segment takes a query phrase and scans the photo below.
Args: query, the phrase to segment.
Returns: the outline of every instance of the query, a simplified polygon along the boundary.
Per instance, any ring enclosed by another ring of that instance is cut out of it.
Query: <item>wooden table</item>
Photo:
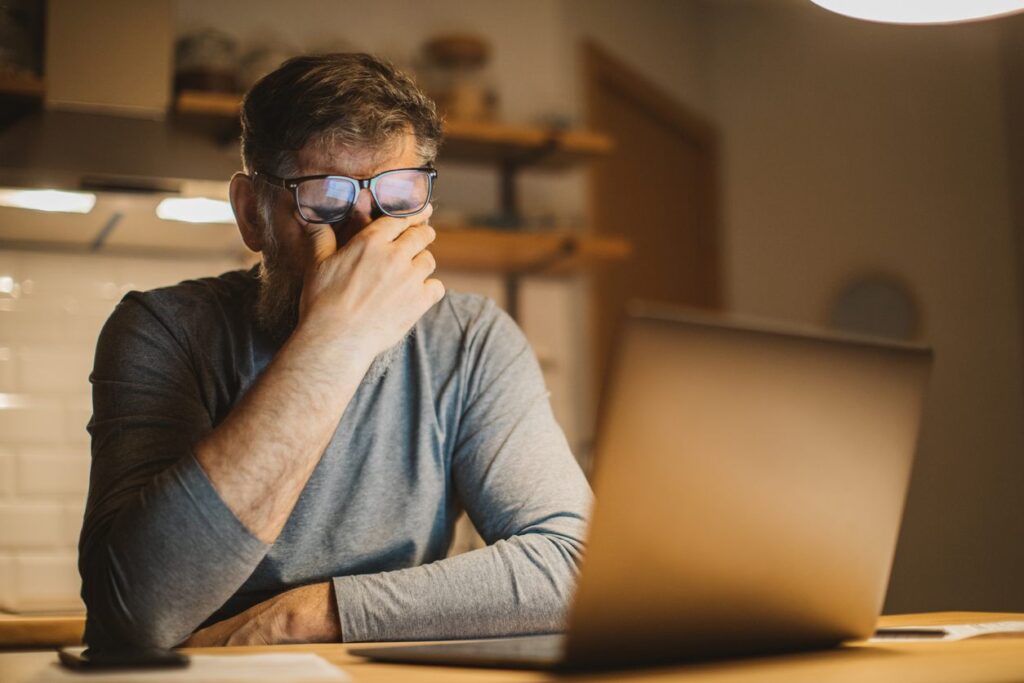
[[[350,655],[346,645],[303,645],[254,648],[212,648],[189,650],[195,652],[248,654],[258,652],[314,652],[345,670],[358,683],[440,683],[483,682],[531,683],[541,681],[678,681],[688,683],[714,683],[780,681],[788,683],[846,683],[850,682],[909,683],[918,681],[933,683],[968,683],[1024,681],[1024,636],[990,636],[955,642],[894,643],[878,644],[856,643],[834,650],[777,657],[663,667],[655,669],[556,676],[544,673],[375,663]],[[56,659],[52,652],[0,653],[0,681],[7,683],[26,683]],[[933,613],[883,617],[879,626],[1015,620],[1024,620],[1024,614],[966,613]]]
[[[0,613],[0,648],[25,647],[39,647],[77,644],[81,642],[84,629],[85,618],[83,614],[35,614],[31,615]]]

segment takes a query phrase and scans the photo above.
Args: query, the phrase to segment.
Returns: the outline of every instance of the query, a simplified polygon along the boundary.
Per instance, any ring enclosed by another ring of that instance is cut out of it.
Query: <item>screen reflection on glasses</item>
[[[368,189],[377,207],[385,215],[399,217],[413,215],[424,209],[431,199],[434,180],[437,176],[437,171],[430,167],[419,167],[388,170],[369,178],[362,179],[336,175],[319,175],[290,178],[283,178],[259,171],[253,172],[253,178],[259,178],[271,184],[291,191],[302,219],[309,223],[335,223],[345,220],[352,209],[362,188]]]

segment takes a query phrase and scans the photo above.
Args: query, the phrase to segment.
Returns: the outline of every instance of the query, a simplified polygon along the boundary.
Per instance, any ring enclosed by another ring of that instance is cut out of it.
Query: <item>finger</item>
[[[308,234],[311,240],[310,259],[313,266],[318,266],[337,251],[337,239],[333,227],[329,224],[309,224],[309,230]]]
[[[435,258],[431,252],[427,250],[423,250],[416,255],[412,260],[413,265],[418,271],[422,272],[424,279],[436,269],[436,262]]]
[[[424,283],[428,295],[434,304],[436,303],[444,297],[446,289],[443,283],[438,278],[429,278]]]
[[[433,227],[427,224],[409,226],[393,243],[400,253],[409,258],[413,258],[420,253],[424,251],[436,238],[436,232]]]
[[[364,231],[368,236],[372,235],[388,242],[395,240],[410,226],[427,222],[433,211],[433,204],[428,204],[423,210],[416,214],[403,217],[382,216],[369,225]]]

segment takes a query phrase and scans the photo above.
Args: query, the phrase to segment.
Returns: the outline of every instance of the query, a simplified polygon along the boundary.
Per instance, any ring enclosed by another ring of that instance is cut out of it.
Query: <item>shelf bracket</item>
[[[539,274],[556,266],[559,262],[576,254],[579,248],[579,242],[575,237],[567,236],[561,240],[556,249],[543,258],[524,268],[506,274],[504,279],[505,295],[505,310],[515,322],[520,322],[520,289],[522,277]]]
[[[525,153],[504,159],[500,166],[500,204],[503,217],[509,225],[516,226],[521,225],[521,215],[519,209],[519,200],[517,182],[518,173],[522,168],[536,163],[558,150],[560,146],[560,135],[558,131],[552,130],[547,135],[543,142],[537,148]]]

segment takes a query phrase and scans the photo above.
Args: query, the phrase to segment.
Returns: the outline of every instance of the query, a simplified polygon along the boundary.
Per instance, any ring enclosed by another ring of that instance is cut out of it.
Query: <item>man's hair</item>
[[[295,154],[309,143],[348,147],[356,149],[386,144],[405,131],[411,130],[415,136],[418,153],[426,163],[434,160],[442,138],[441,123],[434,104],[415,84],[412,79],[389,63],[371,55],[359,53],[338,53],[295,57],[285,62],[280,67],[257,82],[244,97],[241,114],[241,151],[245,172],[260,171],[277,175],[289,175],[295,173]]]

